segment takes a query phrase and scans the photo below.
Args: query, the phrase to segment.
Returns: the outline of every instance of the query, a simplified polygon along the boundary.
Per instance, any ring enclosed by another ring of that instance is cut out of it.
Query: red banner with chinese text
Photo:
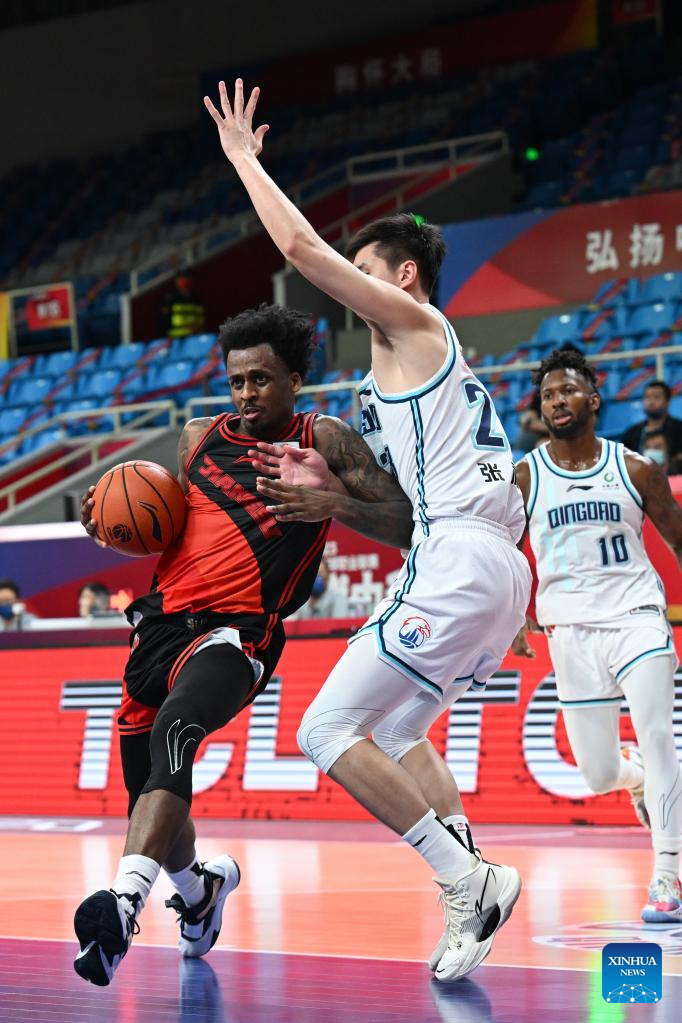
[[[73,313],[70,288],[66,286],[58,286],[41,291],[29,297],[26,303],[26,321],[29,330],[35,331],[67,326],[73,321]]]

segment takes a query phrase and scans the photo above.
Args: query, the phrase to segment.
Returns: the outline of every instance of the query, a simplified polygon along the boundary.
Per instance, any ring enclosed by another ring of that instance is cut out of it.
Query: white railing
[[[71,450],[13,481],[0,487],[0,501],[7,500],[7,512],[18,505],[17,494],[26,487],[43,480],[56,470],[86,459],[89,466],[100,460],[99,448],[119,434],[122,424],[122,416],[140,411],[140,414],[125,424],[126,431],[138,430],[151,420],[166,412],[169,418],[169,426],[175,425],[180,415],[174,403],[168,400],[160,400],[60,413],[46,421],[17,434],[16,438],[0,446],[0,455],[20,445],[26,438],[56,427],[60,428],[60,438],[53,443],[24,456],[20,461],[25,462],[44,456],[49,456],[51,449],[59,444],[68,443]],[[113,430],[97,434],[87,438],[69,438],[66,432],[66,424],[75,419],[99,419],[105,417],[114,419]],[[13,466],[9,464],[4,467],[4,471],[12,470]]]
[[[600,364],[608,362],[616,362],[630,360],[651,359],[655,360],[657,379],[664,379],[664,365],[666,357],[682,353],[682,345],[646,348],[589,355],[585,356],[587,362]],[[471,366],[478,377],[521,372],[529,372],[539,368],[540,360],[534,361],[521,361],[505,364],[498,364],[490,366]]]
[[[431,171],[443,166],[457,167],[466,162],[477,162],[509,150],[506,133],[497,131],[473,136],[372,153],[340,162],[288,191],[289,197],[299,208],[345,185],[387,178],[395,175]],[[165,256],[144,262],[131,271],[131,298],[150,290],[172,277],[180,266],[187,267],[208,257],[219,254],[261,229],[260,219],[250,210],[198,234],[185,243],[176,244]],[[155,270],[159,271],[142,284],[140,277]],[[362,215],[362,211],[356,210],[345,219],[350,220]],[[404,204],[403,192],[412,182],[395,193]],[[372,166],[380,162],[390,166],[372,170]],[[381,205],[378,199],[367,205],[366,209]],[[383,195],[384,203],[391,198],[391,191]],[[329,233],[328,227],[323,233],[326,238]]]

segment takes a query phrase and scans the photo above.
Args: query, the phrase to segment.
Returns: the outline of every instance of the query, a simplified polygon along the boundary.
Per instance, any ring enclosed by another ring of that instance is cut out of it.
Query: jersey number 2
[[[478,449],[499,450],[507,449],[507,442],[504,436],[494,433],[491,428],[492,420],[492,403],[488,394],[479,384],[469,381],[464,384],[464,390],[467,402],[470,408],[481,405],[478,424],[474,438],[474,444]]]

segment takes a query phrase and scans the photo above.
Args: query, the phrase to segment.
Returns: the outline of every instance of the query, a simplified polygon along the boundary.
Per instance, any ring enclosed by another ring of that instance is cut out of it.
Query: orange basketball
[[[186,517],[186,502],[182,487],[174,475],[161,465],[149,461],[137,460],[122,463],[107,471],[98,482],[93,494],[94,504],[90,518],[97,523],[97,535],[120,553],[133,557],[141,557],[162,552],[180,536]]]

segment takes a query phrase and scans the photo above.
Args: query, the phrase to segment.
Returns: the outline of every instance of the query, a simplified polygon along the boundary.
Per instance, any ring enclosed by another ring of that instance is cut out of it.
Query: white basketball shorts
[[[413,546],[389,593],[356,635],[374,634],[377,657],[395,667],[418,685],[438,698],[456,682],[463,688],[483,687],[487,679],[498,669],[512,641],[524,622],[532,577],[526,559],[516,547],[505,528],[485,520],[469,518],[465,520],[441,520],[430,524],[430,535]]]
[[[613,622],[594,626],[582,624],[559,625],[546,627],[550,656],[554,667],[559,701],[564,706],[577,708],[611,703],[622,700],[623,695],[620,684],[630,671],[644,660],[655,657],[665,657],[667,662],[662,671],[674,671],[678,663],[670,627],[662,611],[652,605],[633,609]]]

